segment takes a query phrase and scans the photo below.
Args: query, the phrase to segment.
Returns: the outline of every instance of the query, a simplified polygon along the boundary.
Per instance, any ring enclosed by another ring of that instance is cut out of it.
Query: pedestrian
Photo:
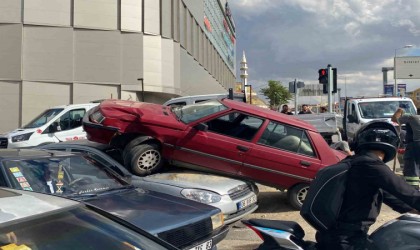
[[[419,171],[420,163],[420,121],[419,108],[417,111],[417,115],[410,115],[404,114],[404,109],[398,108],[392,117],[391,120],[401,125],[405,124],[405,141],[406,145],[405,152],[403,156],[404,163],[403,174],[406,181],[417,189],[419,189],[420,178],[420,169]]]
[[[314,112],[312,112],[307,104],[303,104],[302,106],[302,110],[297,114],[311,114]]]
[[[383,121],[374,121],[365,124],[357,131],[352,145],[355,155],[349,157],[351,165],[347,173],[347,183],[343,198],[343,202],[340,211],[333,229],[321,231],[317,231],[316,235],[317,245],[317,249],[353,250],[366,249],[376,249],[368,234],[370,226],[374,224],[380,212],[380,210],[383,202],[399,213],[413,212],[417,214],[420,209],[420,193],[398,176],[385,164],[395,157],[398,145],[400,140],[397,132],[394,126],[387,122]]]
[[[288,106],[289,105],[284,104],[286,105],[283,105],[281,111],[279,112],[285,114],[289,115],[293,115],[292,111],[291,113]]]

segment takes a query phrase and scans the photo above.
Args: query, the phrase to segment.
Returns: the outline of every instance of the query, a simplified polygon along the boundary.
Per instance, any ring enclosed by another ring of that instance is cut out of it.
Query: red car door
[[[276,122],[270,121],[260,138],[256,138],[256,144],[252,149],[247,152],[243,165],[238,174],[247,178],[252,179],[257,182],[280,188],[288,188],[297,183],[308,182],[314,177],[316,172],[321,166],[321,161],[317,156],[316,151],[311,140],[305,130]]]
[[[178,141],[171,159],[176,163],[183,164],[191,164],[195,167],[201,167],[209,170],[223,173],[236,175],[241,168],[245,154],[255,145],[251,141],[257,133],[259,128],[263,122],[263,119],[254,117],[238,112],[233,112],[199,123],[206,126],[206,130],[199,130],[195,128],[191,128],[186,132],[184,137]]]

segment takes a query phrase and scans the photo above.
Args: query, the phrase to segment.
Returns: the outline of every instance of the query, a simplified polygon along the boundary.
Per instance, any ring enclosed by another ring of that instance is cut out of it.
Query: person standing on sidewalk
[[[404,162],[403,174],[405,179],[407,183],[413,186],[418,190],[419,189],[420,177],[420,120],[419,109],[417,109],[417,115],[405,115],[403,108],[398,108],[392,117],[391,120],[400,124],[400,126],[405,123],[406,129],[405,141],[407,145],[403,158]]]

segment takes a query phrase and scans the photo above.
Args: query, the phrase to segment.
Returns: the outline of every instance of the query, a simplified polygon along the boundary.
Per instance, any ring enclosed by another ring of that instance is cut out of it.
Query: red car
[[[89,140],[112,145],[122,150],[125,166],[138,175],[146,175],[159,171],[163,166],[165,160],[174,165],[246,179],[283,190],[287,188],[289,201],[293,207],[300,208],[305,197],[309,184],[319,169],[336,163],[345,157],[344,154],[331,148],[313,126],[292,116],[227,99],[211,100],[181,107],[169,107],[151,103],[115,100],[105,100],[98,106],[90,110],[84,118],[83,125]]]

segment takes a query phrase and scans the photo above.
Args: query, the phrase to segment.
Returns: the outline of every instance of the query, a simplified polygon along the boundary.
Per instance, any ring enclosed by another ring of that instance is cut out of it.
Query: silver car
[[[135,186],[176,196],[186,198],[217,207],[223,212],[226,224],[234,222],[253,212],[258,208],[257,199],[258,190],[257,186],[253,183],[235,179],[198,172],[178,170],[170,172],[151,175],[144,177],[132,176],[120,163],[122,162],[121,153],[108,145],[96,143],[86,140],[79,140],[77,141],[69,141],[45,145],[39,148],[45,149],[86,153],[97,160],[112,168],[129,182]]]
[[[193,200],[220,208],[224,215],[224,219],[226,224],[232,223],[255,211],[258,207],[257,203],[258,187],[253,183],[225,177],[188,170],[176,170],[173,171],[151,175],[144,177],[133,176],[132,184],[149,190],[157,191]]]

